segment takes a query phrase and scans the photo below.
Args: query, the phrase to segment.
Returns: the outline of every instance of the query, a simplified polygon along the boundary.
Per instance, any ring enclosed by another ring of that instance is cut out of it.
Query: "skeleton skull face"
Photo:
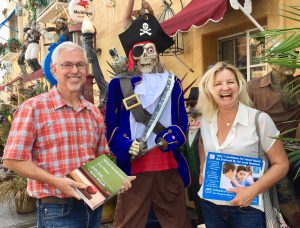
[[[157,53],[155,45],[152,43],[147,43],[145,44],[140,44],[134,45],[133,49],[133,53],[132,55],[134,60],[138,61],[137,62],[138,69],[143,73],[151,73],[153,70],[155,62],[155,60],[157,57]]]

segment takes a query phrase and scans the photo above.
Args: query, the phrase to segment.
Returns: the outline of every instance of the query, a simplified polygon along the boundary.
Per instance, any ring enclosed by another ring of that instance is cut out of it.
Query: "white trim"
[[[68,3],[61,2],[57,0],[54,1],[50,3],[53,5],[49,5],[44,9],[42,11],[38,16],[37,14],[37,22],[42,22],[47,23],[51,22],[49,20],[53,19],[53,20],[65,13],[66,13],[65,10],[68,6]],[[61,11],[58,13],[56,12]]]
[[[266,74],[268,71],[268,63],[256,64],[251,65],[250,52],[251,52],[250,47],[250,33],[258,30],[257,28],[253,28],[241,32],[235,33],[225,36],[220,37],[217,39],[218,45],[218,49],[217,47],[218,53],[217,52],[218,57],[218,61],[220,61],[220,56],[222,55],[220,47],[220,42],[223,41],[229,40],[233,40],[240,37],[245,37],[246,39],[246,48],[247,54],[246,52],[247,59],[247,63],[246,67],[241,67],[238,69],[246,69],[247,71],[247,75],[245,75],[247,80],[247,81],[251,80],[251,69],[255,68],[256,67],[265,67]],[[234,61],[235,59],[235,49],[233,50],[234,54]]]
[[[203,24],[199,26],[194,25],[194,24],[190,26],[191,27],[187,30],[177,30],[175,34],[170,37],[174,37],[176,36],[178,32],[184,33],[188,32],[193,28],[199,28],[206,25],[207,23],[211,21],[216,23],[217,22],[221,21],[223,18],[223,17],[217,20],[209,19]]]

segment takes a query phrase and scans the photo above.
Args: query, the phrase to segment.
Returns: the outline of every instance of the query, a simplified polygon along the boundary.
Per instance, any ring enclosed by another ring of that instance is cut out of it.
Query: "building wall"
[[[124,0],[116,0],[114,9],[108,7],[100,1],[93,1],[97,10],[97,15],[93,22],[94,25],[97,29],[97,47],[101,48],[102,52],[99,58],[100,65],[106,79],[108,82],[110,79],[110,74],[106,71],[110,69],[106,61],[111,61],[111,57],[109,56],[108,49],[114,47],[118,50],[119,54],[123,56],[125,55],[122,47],[117,35],[124,31],[122,27],[121,20],[125,10]],[[173,56],[162,56],[161,61],[165,67],[165,69],[172,70],[178,77],[182,78],[189,70],[177,59]],[[193,34],[187,32],[184,36],[184,48],[185,54],[178,57],[192,68],[189,62],[191,62],[193,58],[191,54],[196,47],[190,43],[193,41],[188,37],[192,37]],[[148,0],[148,1],[153,9],[156,17],[158,20],[161,14],[162,14],[163,8],[160,1],[156,0]],[[173,1],[172,9],[176,12],[175,13],[179,12],[181,8],[180,1]],[[134,9],[140,9],[140,1],[135,0],[135,4]],[[183,5],[186,6],[191,0],[183,0]],[[192,76],[195,77],[195,73],[188,72],[188,76]]]
[[[254,24],[240,11],[233,10],[228,2],[228,9],[222,21],[216,23],[210,22],[200,28],[193,28],[188,32],[183,34],[184,42],[184,54],[178,56],[181,60],[173,56],[162,56],[161,60],[166,70],[171,70],[180,78],[187,74],[183,82],[183,87],[186,88],[193,81],[197,79],[195,86],[197,85],[200,77],[202,76],[209,65],[218,61],[218,38],[232,34],[241,32],[247,29],[251,29],[255,28]],[[121,20],[124,14],[125,6],[125,0],[115,0],[115,7],[109,7],[110,0],[103,0],[101,1],[93,1],[96,11],[96,16],[93,22],[97,32],[96,40],[97,48],[101,48],[102,53],[98,55],[99,62],[104,75],[107,81],[110,81],[111,75],[107,72],[110,68],[107,63],[112,61],[108,52],[109,48],[114,47],[118,50],[119,54],[124,56],[123,50],[117,35],[123,31]],[[262,25],[264,25],[268,28],[296,27],[296,23],[279,16],[278,8],[287,5],[299,5],[299,0],[252,0],[253,6],[252,16]],[[156,17],[159,18],[164,8],[161,6],[161,1],[155,0],[148,0],[154,11]],[[27,21],[27,16],[23,17],[18,17],[19,27],[19,38],[23,40],[23,28]],[[43,47],[43,38],[41,41],[40,61],[41,63],[47,53],[47,47]],[[177,13],[180,11],[181,7],[180,1],[173,1],[172,9]],[[140,1],[136,0],[135,9],[140,9]],[[185,6],[192,0],[182,0],[183,6]],[[14,64],[15,68],[15,73],[19,71],[17,64]],[[14,7],[14,4],[11,0],[10,7]],[[190,67],[194,72],[189,71]],[[13,78],[19,75],[12,75]],[[95,90],[99,89],[95,85]],[[22,0],[23,4],[27,1]]]
[[[191,73],[186,66],[173,56],[160,57],[166,69],[171,70],[181,79],[186,73],[188,75],[183,82],[183,88],[187,87],[194,79],[198,79],[194,85],[198,84],[199,79],[204,73],[208,66],[218,61],[218,38],[250,29],[254,29],[255,25],[239,10],[232,9],[228,1],[228,9],[222,21],[216,23],[210,22],[200,28],[192,28],[188,33],[184,33],[184,54],[178,57],[195,71]],[[124,14],[123,0],[116,0],[114,11],[108,8],[103,4],[94,2],[99,14],[93,22],[99,32],[97,35],[97,46],[102,49],[102,53],[99,57],[100,64],[106,79],[110,80],[107,70],[109,69],[105,61],[111,61],[108,52],[108,48],[113,47],[117,48],[120,54],[125,55],[118,39],[117,35],[123,31],[120,21],[121,15]],[[252,0],[253,7],[252,16],[257,20],[259,24],[268,28],[276,28],[291,27],[295,26],[295,22],[280,17],[278,9],[281,5],[282,9],[287,5],[299,5],[298,0]],[[148,0],[154,10],[156,17],[159,18],[163,9],[159,1],[155,0]],[[172,7],[176,13],[180,10],[179,0],[175,2],[178,4],[173,3]],[[138,9],[140,2],[136,0],[135,9]],[[185,7],[190,1],[182,1]]]

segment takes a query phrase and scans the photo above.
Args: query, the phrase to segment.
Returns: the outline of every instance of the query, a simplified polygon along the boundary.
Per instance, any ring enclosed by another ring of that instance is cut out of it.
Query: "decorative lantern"
[[[92,65],[94,61],[92,57],[90,52],[94,49],[93,45],[93,41],[95,32],[95,29],[91,21],[88,17],[85,17],[83,21],[81,31],[84,38],[84,45],[87,53],[88,61],[88,72],[89,74],[87,76],[86,81],[83,87],[83,92],[85,99],[86,99],[92,103],[94,103],[93,85],[93,81],[94,77],[92,74]]]
[[[162,55],[178,55],[183,54],[184,50],[184,48],[183,44],[184,44],[183,40],[183,36],[181,32],[177,32],[175,36],[173,37],[174,43],[171,47],[162,53]],[[174,10],[171,8],[172,4],[172,0],[170,0],[169,4],[166,0],[165,0],[163,2],[164,9],[159,19],[159,21],[160,23],[169,19],[175,15]],[[183,8],[182,1],[180,0],[181,4],[181,8]]]

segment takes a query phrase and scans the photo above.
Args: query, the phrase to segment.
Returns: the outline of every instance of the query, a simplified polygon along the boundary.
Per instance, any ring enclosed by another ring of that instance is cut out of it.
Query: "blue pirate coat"
[[[131,165],[129,149],[133,141],[131,138],[130,125],[129,117],[131,112],[126,110],[122,101],[124,97],[123,96],[120,84],[120,78],[113,78],[109,84],[108,89],[108,97],[106,111],[106,117],[105,117],[107,129],[107,138],[110,149],[117,157],[117,164],[127,175],[131,175]],[[171,95],[171,118],[172,126],[165,126],[171,128],[175,135],[181,135],[187,131],[188,122],[187,115],[184,104],[184,99],[180,81],[176,76],[175,79],[175,83]],[[187,163],[184,156],[176,149],[185,142],[185,138],[183,135],[183,140],[179,140],[179,143],[175,146],[169,147],[178,164],[178,169],[185,186],[190,185],[190,175]],[[131,82],[133,89],[142,80],[142,76],[133,76]]]

